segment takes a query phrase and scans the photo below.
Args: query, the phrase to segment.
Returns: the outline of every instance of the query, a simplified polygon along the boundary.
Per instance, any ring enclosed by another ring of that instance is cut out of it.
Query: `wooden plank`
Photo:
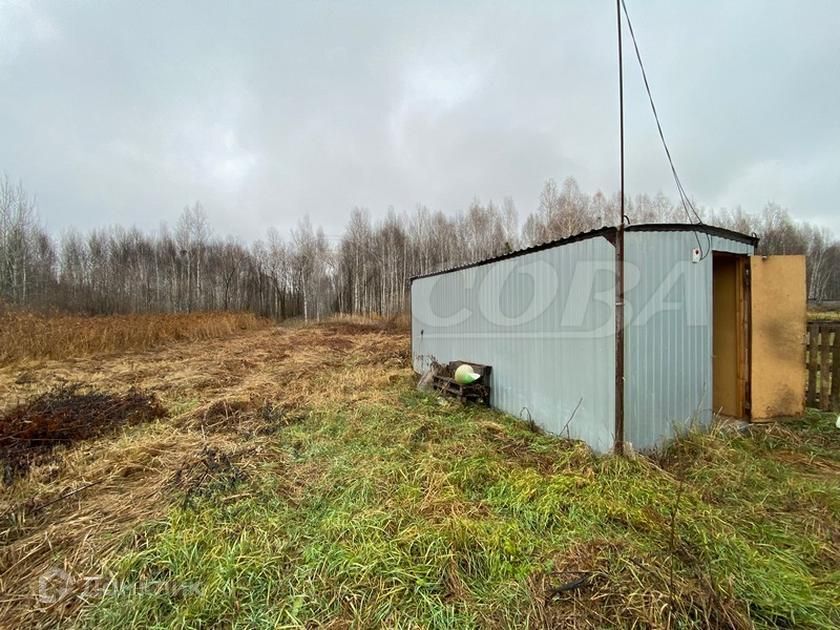
[[[830,394],[831,409],[840,411],[840,330],[836,329],[833,334],[832,369],[831,396]]]
[[[807,384],[807,407],[816,407],[817,403],[816,379],[818,368],[818,354],[819,324],[811,322],[809,326],[808,379]]]
[[[806,328],[805,265],[804,256],[750,256],[750,358],[751,420],[758,421],[801,415],[804,409],[807,374],[803,361]]]
[[[831,406],[830,393],[831,367],[830,369],[831,347],[830,340],[831,334],[828,329],[821,329],[820,384],[820,408],[823,410],[829,410]]]

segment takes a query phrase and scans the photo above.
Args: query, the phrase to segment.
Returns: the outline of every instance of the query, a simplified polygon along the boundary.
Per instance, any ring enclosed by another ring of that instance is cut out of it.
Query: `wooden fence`
[[[826,410],[840,410],[840,322],[812,321],[808,323],[808,337],[806,347],[806,363],[808,375],[807,382],[806,402],[807,406]]]

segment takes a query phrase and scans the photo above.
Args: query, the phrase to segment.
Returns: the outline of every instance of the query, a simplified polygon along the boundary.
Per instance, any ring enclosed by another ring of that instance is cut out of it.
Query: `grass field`
[[[8,365],[0,369],[0,411],[71,382],[119,396],[131,390],[155,396],[166,417],[115,427],[111,433],[63,446],[9,482],[0,501],[0,627],[58,624],[91,628],[164,627],[736,627],[838,627],[840,619],[840,435],[831,416],[814,413],[795,423],[757,426],[745,434],[722,431],[690,435],[655,457],[596,457],[585,446],[535,432],[524,423],[491,410],[463,406],[414,390],[406,331],[372,322],[341,321],[310,327],[257,329],[221,339],[178,342],[157,350]]]
[[[41,315],[27,312],[8,311],[0,313],[0,365],[30,360],[75,358],[88,355],[153,349],[172,342],[223,337],[239,331],[256,329],[267,326],[269,322],[250,313],[219,313],[149,314],[114,316]]]

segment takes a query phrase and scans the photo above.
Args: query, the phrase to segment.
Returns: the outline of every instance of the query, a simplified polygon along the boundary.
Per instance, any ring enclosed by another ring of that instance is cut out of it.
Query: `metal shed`
[[[800,256],[754,257],[757,237],[706,225],[647,224],[623,228],[607,227],[470,264],[411,279],[412,351],[414,371],[424,373],[433,361],[465,360],[493,366],[491,405],[518,417],[528,416],[548,431],[583,440],[600,453],[629,442],[637,449],[655,448],[693,422],[706,427],[716,413],[754,420],[801,413],[804,403],[804,367],[801,358],[805,321],[804,259]],[[624,245],[623,363],[616,341],[616,271],[621,264],[616,243],[620,237]],[[762,300],[773,301],[773,309],[753,307]]]

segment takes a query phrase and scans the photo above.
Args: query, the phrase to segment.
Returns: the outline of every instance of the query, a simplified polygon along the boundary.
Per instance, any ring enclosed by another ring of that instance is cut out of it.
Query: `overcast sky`
[[[340,234],[352,206],[367,206],[374,216],[423,204],[452,213],[465,208],[473,197],[514,200],[521,216],[534,209],[545,178],[575,176],[584,190],[618,190],[618,147],[615,6],[612,0],[529,2],[208,2],[0,1],[0,170],[38,196],[39,214],[50,230],[132,223],[153,230],[163,220],[174,223],[183,205],[200,200],[217,233],[257,239],[270,224],[287,231],[306,212],[330,234]],[[627,0],[660,114],[683,183],[699,204],[759,210],[770,199],[788,207],[798,217],[840,229],[840,5],[836,0],[729,0],[679,1]],[[662,191],[676,197],[630,47],[625,55],[627,112],[627,193]]]

